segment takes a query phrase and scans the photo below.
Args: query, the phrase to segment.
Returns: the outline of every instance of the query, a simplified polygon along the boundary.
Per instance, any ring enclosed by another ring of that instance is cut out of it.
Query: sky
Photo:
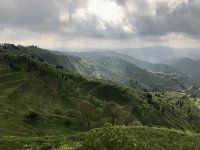
[[[11,43],[23,45],[37,45],[44,48],[55,49],[80,48],[129,48],[155,46],[165,46],[179,48],[200,48],[200,0],[0,0],[0,43]]]

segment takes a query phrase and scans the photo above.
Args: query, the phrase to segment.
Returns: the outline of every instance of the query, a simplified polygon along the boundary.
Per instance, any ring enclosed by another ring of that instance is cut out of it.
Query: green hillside
[[[166,60],[165,63],[170,65],[177,69],[179,71],[184,73],[190,78],[194,81],[195,84],[196,82],[196,85],[200,86],[199,79],[200,81],[200,70],[198,69],[196,68],[198,68],[200,64],[200,60],[194,60],[190,58],[189,58],[185,57],[187,58],[183,58],[168,60]]]
[[[86,136],[86,138],[81,146],[79,146],[81,150],[84,149],[91,150],[95,149],[118,150],[128,150],[132,149],[141,150],[152,150],[156,149],[169,150],[192,150],[192,149],[196,150],[200,149],[200,135],[189,132],[184,132],[177,130],[172,130],[161,128],[156,128],[138,127],[140,126],[134,127],[116,126],[114,127],[107,125],[100,129],[95,129],[89,132]],[[93,142],[92,141],[91,143],[92,139],[94,139]]]
[[[156,90],[181,90],[185,88],[185,84],[176,81],[169,78],[152,73],[144,69],[142,69],[133,64],[121,59],[113,57],[104,57],[100,58],[82,58],[79,66],[77,66],[79,72],[83,74],[88,76],[93,77],[110,80],[119,83],[121,83],[130,87],[139,88],[139,89]]]
[[[200,70],[198,69],[200,64],[200,60],[194,60],[190,58],[180,58],[176,59],[166,60],[165,63],[174,67],[175,68],[180,72],[184,73],[190,80],[190,88],[186,91],[191,94],[195,97],[200,97]]]
[[[93,149],[99,150],[103,149],[108,150],[128,150],[132,149],[141,150],[153,150],[157,149],[168,150],[200,150],[200,135],[198,134],[187,131],[187,132],[172,129],[158,128],[153,127],[133,126],[126,127],[124,126],[114,126],[106,125],[102,128],[93,129],[87,133],[77,134],[72,136],[38,137],[0,137],[0,148],[8,150],[19,149],[38,149],[43,150],[47,149],[62,150],[95,150]]]
[[[195,80],[193,80],[186,74],[182,72],[178,69],[173,68],[173,65],[168,65],[160,63],[152,63],[137,59],[128,55],[123,54],[110,51],[100,51],[95,52],[64,52],[60,53],[56,52],[55,54],[68,56],[69,55],[77,56],[82,58],[80,63],[83,66],[81,71],[87,75],[89,74],[98,78],[105,78],[127,85],[131,87],[143,89],[154,90],[162,89],[173,90],[183,90],[195,84]],[[115,74],[115,78],[109,77],[114,74]],[[133,75],[137,73],[138,77]],[[123,77],[127,77],[125,81]],[[130,68],[131,66],[131,70],[126,68]],[[188,93],[192,93],[189,90]]]
[[[129,88],[109,81],[86,78],[73,72],[66,70],[55,65],[51,65],[40,59],[34,58],[12,50],[4,49],[0,51],[0,126],[1,146],[11,146],[6,149],[14,149],[11,147],[18,143],[22,140],[21,146],[25,146],[35,142],[39,145],[51,141],[52,145],[60,145],[64,136],[68,143],[75,138],[82,139],[82,135],[78,133],[87,131],[93,128],[100,127],[106,123],[110,123],[114,125],[123,125],[141,124],[147,126],[153,126],[196,131],[200,131],[199,124],[199,99],[190,98],[189,96],[182,93],[170,92],[164,92],[148,93],[138,90]]]
[[[107,52],[102,53],[98,52],[94,53],[78,53],[74,56],[67,55],[66,53],[58,52],[54,52],[46,50],[33,46],[23,47],[25,46],[17,46],[10,44],[4,44],[4,49],[8,49],[12,50],[16,53],[22,53],[27,55],[41,60],[46,61],[51,64],[66,68],[69,70],[80,73],[84,76],[89,76],[95,78],[109,80],[126,85],[127,86],[141,89],[152,90],[174,90],[178,91],[182,90],[187,89],[187,84],[184,82],[189,83],[186,79],[176,80],[178,75],[172,76],[171,75],[172,72],[175,72],[175,69],[172,69],[168,66],[148,63],[135,59],[130,59],[133,57],[128,57],[122,54]],[[143,66],[145,65],[147,70],[148,69],[155,72],[158,72],[154,70],[159,70],[167,73],[167,75],[159,74],[152,73],[146,70],[139,67],[146,68]],[[73,52],[68,54],[74,54]],[[81,56],[81,58],[76,56]],[[163,68],[164,70],[159,69]]]
[[[40,48],[39,48],[36,46],[26,46],[26,47],[21,45],[15,46],[17,45],[9,44],[2,44],[1,46],[0,44],[0,49],[4,49],[11,50],[14,52],[12,53],[17,53],[27,55],[33,58],[39,59],[41,61],[46,61],[51,64],[56,65],[58,65],[66,68],[70,70],[76,70],[75,68],[75,64],[79,64],[80,59],[81,58],[68,55],[64,56],[59,53],[59,55],[57,54],[53,54],[55,53],[48,50]]]

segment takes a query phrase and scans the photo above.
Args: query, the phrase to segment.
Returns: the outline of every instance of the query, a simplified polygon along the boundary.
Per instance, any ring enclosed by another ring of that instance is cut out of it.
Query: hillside
[[[199,131],[199,104],[200,100],[192,98],[182,93],[166,92],[147,93],[142,91],[125,87],[109,81],[86,78],[73,72],[60,68],[55,65],[51,65],[45,62],[40,59],[32,58],[21,53],[3,49],[0,52],[0,96],[0,132],[3,137],[2,141],[12,142],[11,136],[20,136],[33,137],[44,136],[44,140],[46,135],[57,136],[59,137],[51,140],[55,141],[65,135],[70,136],[96,127],[100,127],[104,124],[108,122],[112,123],[113,125],[120,124],[130,125],[135,122],[148,126],[154,126],[179,129],[186,130]],[[32,139],[27,138],[27,142]],[[39,138],[33,138],[35,139],[42,140]]]
[[[139,88],[139,89],[154,90],[181,90],[185,88],[183,84],[170,79],[171,78],[166,78],[166,77],[151,73],[144,69],[142,69],[133,64],[121,59],[113,57],[103,57],[101,58],[82,58],[80,62],[81,65],[77,66],[78,70],[78,72],[84,75],[97,78],[109,80],[119,83],[121,83],[130,87]]]
[[[148,95],[144,92],[117,85],[112,83],[108,81],[100,80],[98,81],[87,79],[79,75],[62,69],[58,69],[46,63],[21,55],[13,55],[10,51],[1,52],[1,106],[3,113],[10,111],[13,113],[16,111],[20,114],[25,114],[32,110],[40,113],[45,115],[47,113],[54,114],[54,111],[59,110],[65,114],[68,108],[77,109],[77,103],[81,100],[86,100],[102,108],[106,101],[114,101],[121,105],[136,105],[135,116],[139,121],[147,125],[150,124],[163,124],[163,126],[172,126],[168,119],[165,115],[163,117],[160,113],[160,107],[166,103],[158,101],[156,97],[153,99],[148,101]],[[191,125],[185,120],[183,115],[181,119],[186,126],[186,128],[190,128]],[[155,120],[153,121],[145,119],[150,117],[152,114]],[[177,127],[183,128],[177,122]],[[182,96],[181,92],[179,95]],[[155,119],[158,117],[160,119]]]
[[[178,58],[180,59],[176,59],[166,60],[165,63],[171,66],[172,66],[181,72],[185,73],[189,77],[193,80],[195,80],[199,81],[200,77],[200,70],[198,69],[196,68],[198,68],[200,64],[200,60],[194,60],[190,58]],[[198,84],[200,83],[198,82],[197,82]]]
[[[105,148],[109,150],[115,149],[120,150],[129,150],[133,148],[137,150],[152,150],[156,149],[169,150],[194,150],[192,149],[198,150],[200,147],[200,135],[195,133],[190,132],[186,132],[179,130],[160,128],[151,127],[135,126],[128,127],[122,126],[112,126],[106,125],[102,128],[93,129],[87,133],[79,134],[72,136],[63,137],[65,136],[49,137],[31,137],[27,138],[23,137],[9,137],[11,138],[0,137],[0,148],[8,150],[19,149],[49,149],[56,148],[56,150],[74,150],[78,149],[83,150],[91,150]],[[40,143],[44,143],[39,147],[38,144]],[[112,145],[112,148],[108,147]]]
[[[112,51],[99,51],[97,52],[61,52],[64,54],[67,56],[67,55],[71,55],[83,58],[94,58],[98,59],[106,57],[112,57],[121,59],[133,64],[143,69],[150,70],[148,71],[156,73],[158,72],[169,73],[167,74],[174,73],[178,73],[177,70],[170,66],[165,64],[157,63],[151,63],[143,60],[137,59],[133,57],[126,54],[114,52]],[[54,54],[62,54],[60,53],[54,52],[56,53]]]
[[[64,56],[59,54],[60,55],[57,55],[50,51],[45,49],[39,48],[36,46],[25,46],[27,47],[20,45],[17,46],[13,44],[2,44],[4,45],[0,45],[0,49],[4,49],[11,50],[14,52],[12,53],[17,53],[27,55],[33,58],[39,59],[41,61],[46,61],[51,64],[56,65],[58,65],[66,68],[70,70],[75,70],[75,64],[78,64],[81,58],[68,55]]]
[[[190,58],[179,58],[175,59],[165,60],[164,63],[165,63],[172,66],[178,70],[179,71],[185,74],[190,79],[191,83],[191,85],[188,91],[190,93],[194,95],[194,96],[198,96],[199,98],[200,94],[200,73],[199,69],[196,68],[199,68],[200,64],[200,60],[194,60]]]
[[[122,70],[129,67],[127,66],[131,66],[130,63],[133,64],[131,69],[140,74],[140,79],[134,76],[130,75],[125,79],[130,79],[135,81],[140,84],[138,85],[134,82],[132,82],[128,81],[128,83],[122,82],[122,81],[119,76],[115,81],[121,83],[125,84],[132,87],[148,88],[150,85],[154,87],[151,88],[159,89],[178,90],[187,89],[188,86],[192,85],[194,81],[193,81],[185,74],[184,73],[177,70],[172,66],[160,63],[152,63],[148,62],[120,53],[118,53],[110,51],[102,51],[97,52],[64,52],[60,53],[56,52],[55,54],[57,54],[61,55],[61,54],[77,56],[82,58],[80,64],[86,65],[86,74],[87,74],[91,75],[93,71],[93,75],[99,77],[107,77],[107,72],[109,72],[104,70],[107,70],[112,71],[122,76],[127,73],[127,70]],[[153,78],[144,78],[143,74],[151,76],[154,78],[157,78],[160,83],[160,85],[154,85],[157,84],[155,80],[150,80]],[[103,65],[100,63],[106,59],[108,59],[107,63],[103,63]],[[118,72],[113,71],[113,67],[118,68]],[[118,66],[122,66],[123,65],[124,68],[120,68],[116,65],[121,63],[119,62],[123,63]],[[150,84],[145,81],[146,79],[150,79],[148,81],[152,83]],[[88,63],[90,67],[91,65],[89,72],[88,69]],[[116,64],[112,63],[114,62],[118,62]],[[99,75],[99,71],[100,72],[102,76]],[[82,69],[82,72],[84,72],[84,69]],[[110,76],[107,78],[110,80]],[[168,81],[168,84],[166,84],[166,81]],[[174,86],[174,84],[176,85],[178,86]],[[108,61],[110,60],[111,62]],[[98,67],[101,66],[100,68]]]
[[[180,75],[174,71],[170,67],[160,64],[153,64],[141,61],[128,56],[116,53],[110,52],[78,53],[66,53],[68,54],[72,54],[76,56],[67,55],[61,52],[54,52],[35,47],[35,46],[24,47],[22,46],[17,46],[10,44],[5,44],[3,48],[12,50],[16,53],[22,53],[27,55],[41,60],[46,61],[51,64],[56,65],[59,67],[63,67],[67,69],[72,71],[77,72],[85,76],[89,76],[95,78],[109,80],[126,85],[127,86],[141,89],[150,90],[174,90],[179,91],[187,89],[189,82],[185,82],[188,80],[181,80],[183,76]],[[137,65],[141,66],[142,68],[146,68],[150,70],[148,71],[137,66]],[[159,74],[155,74],[158,70]]]
[[[173,149],[174,150],[186,150],[199,149],[200,147],[200,135],[189,132],[184,132],[177,130],[160,128],[138,127],[140,126],[132,127],[116,126],[114,127],[107,125],[102,128],[99,129],[95,129],[89,132],[86,136],[86,138],[81,146],[76,146],[82,150],[86,149],[89,150],[97,149],[116,150],[128,150],[132,149],[141,150],[152,150],[156,149],[169,150]]]

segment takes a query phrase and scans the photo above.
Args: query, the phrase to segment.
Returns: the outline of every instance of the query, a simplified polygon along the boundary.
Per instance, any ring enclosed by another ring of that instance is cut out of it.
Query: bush
[[[54,112],[53,113],[57,115],[64,115],[64,114],[63,110],[59,108],[55,108]]]
[[[142,125],[139,121],[135,120],[137,121],[133,121],[131,125],[136,126],[142,126]]]
[[[26,117],[26,119],[30,122],[37,122],[35,121],[39,120],[39,114],[33,111],[30,111]]]
[[[103,128],[95,129],[91,130],[86,136],[86,139],[84,140],[80,149],[83,150],[125,150],[142,149],[141,145],[132,135],[131,137],[125,126],[113,126],[109,124],[106,124]]]
[[[76,146],[62,145],[64,146],[62,146],[59,148],[54,150],[76,150],[77,149]]]
[[[67,126],[71,125],[71,120],[68,118],[66,118],[65,121],[65,125]]]
[[[153,96],[149,93],[148,92],[146,98],[147,96],[147,102],[150,104],[154,103],[153,102]]]

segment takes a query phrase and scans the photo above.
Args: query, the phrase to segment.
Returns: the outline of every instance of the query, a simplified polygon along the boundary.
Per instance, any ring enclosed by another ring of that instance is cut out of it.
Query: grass
[[[115,134],[123,131],[124,133],[121,138],[127,133],[129,137],[133,138],[137,145],[135,149],[140,150],[161,150],[159,149],[166,150],[200,150],[200,135],[189,131],[184,131],[171,129],[151,127],[137,126],[131,126],[127,127],[123,126],[115,126],[113,127],[109,127],[109,136],[113,137],[116,136]],[[28,137],[4,136],[0,137],[0,149],[12,150],[14,149],[18,150],[19,149],[34,149],[38,148],[39,150],[48,149],[52,149],[54,148],[59,150],[59,147],[63,147],[63,150],[69,150],[65,147],[74,147],[78,147],[82,150],[84,148],[80,145],[87,145],[88,143],[87,150],[94,150],[90,148],[93,142],[94,144],[96,140],[100,139],[109,141],[110,140],[107,136],[105,131],[105,127],[101,128],[97,128],[92,130],[87,133],[79,133],[71,135],[65,136],[67,135],[52,136],[32,137]],[[101,143],[101,146],[97,150],[104,146],[104,143]],[[103,133],[104,133],[104,137],[100,138]],[[91,137],[94,141],[89,141]],[[119,137],[114,140],[119,140]],[[125,142],[123,147],[125,147],[126,142]],[[67,146],[61,146],[63,145],[69,145]],[[123,148],[120,150],[124,150]],[[111,141],[116,142],[118,141]],[[111,150],[113,149],[108,149]]]
[[[58,147],[63,144],[73,143],[77,141],[83,141],[85,132],[77,139],[76,135],[80,132],[88,131],[85,125],[85,118],[84,113],[78,105],[81,101],[88,101],[92,107],[91,114],[97,115],[90,120],[90,129],[100,127],[105,123],[110,122],[111,118],[104,114],[104,109],[107,103],[114,100],[124,111],[128,105],[130,108],[130,113],[132,121],[137,121],[146,126],[153,126],[195,131],[199,131],[199,109],[198,100],[196,101],[192,98],[182,93],[172,92],[163,92],[150,93],[153,97],[149,100],[146,92],[139,90],[129,88],[109,81],[84,78],[80,75],[64,69],[59,69],[54,66],[20,54],[16,54],[8,50],[4,50],[0,56],[0,133],[1,149],[17,149],[25,145],[42,146],[49,146],[48,138],[52,139],[52,143],[59,141],[58,144],[50,144],[51,147]],[[39,117],[33,121],[26,118],[31,112],[35,112]],[[139,133],[140,127],[135,130],[132,127],[130,133],[134,132],[133,136],[137,136],[136,132],[142,137],[145,133]],[[145,128],[141,129],[148,132],[146,136],[150,138],[149,129],[154,131],[154,128]],[[124,118],[119,117],[116,124],[121,125]],[[158,129],[165,137],[165,129]],[[188,134],[185,139],[181,139],[184,141],[188,136],[188,141],[192,143]],[[67,140],[63,140],[62,137],[67,137]],[[191,108],[190,112],[187,111],[190,106]],[[161,138],[161,144],[165,140]],[[194,139],[194,145],[198,145]],[[175,133],[170,131],[170,135]],[[61,77],[63,73],[64,78]]]
[[[76,147],[71,146],[73,150],[77,149],[84,150],[103,150],[101,149],[108,150],[128,150],[132,149],[139,150],[195,150],[199,150],[200,148],[200,135],[198,134],[193,133],[189,132],[190,131],[185,132],[178,130],[162,128],[148,127],[138,126],[132,126],[128,127],[122,126],[105,126],[102,128],[94,129],[88,132],[85,137],[83,141],[79,142]],[[67,150],[67,147],[69,147],[69,143],[65,148],[64,146],[62,150]]]

